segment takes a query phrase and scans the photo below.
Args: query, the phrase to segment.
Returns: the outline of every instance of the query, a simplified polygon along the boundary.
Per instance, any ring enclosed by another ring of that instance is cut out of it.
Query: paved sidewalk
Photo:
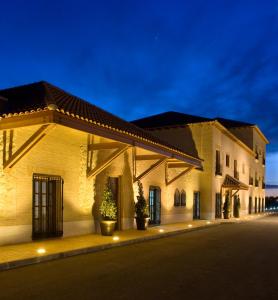
[[[95,252],[110,248],[141,242],[148,240],[156,239],[196,230],[212,226],[217,226],[222,224],[248,221],[265,216],[268,213],[261,213],[261,214],[243,217],[239,219],[231,219],[227,220],[219,219],[214,221],[198,220],[182,223],[170,224],[152,227],[145,231],[130,230],[115,232],[113,237],[106,237],[98,234],[94,234],[71,237],[45,240],[19,244],[3,246],[0,246],[0,270],[6,270],[18,267],[71,256],[87,253]]]

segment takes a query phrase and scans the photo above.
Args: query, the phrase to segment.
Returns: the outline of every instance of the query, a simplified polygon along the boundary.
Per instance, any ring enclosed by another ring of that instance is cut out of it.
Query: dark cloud
[[[259,1],[249,0],[235,1],[177,0],[167,1],[163,0],[121,1],[23,1],[18,0],[1,3],[0,34],[0,79],[0,88],[42,79],[47,80],[89,100],[102,107],[129,120],[168,110],[176,110],[211,117],[218,116],[239,119],[258,124],[271,142],[270,151],[278,151],[277,99],[278,95],[278,41],[277,0]]]

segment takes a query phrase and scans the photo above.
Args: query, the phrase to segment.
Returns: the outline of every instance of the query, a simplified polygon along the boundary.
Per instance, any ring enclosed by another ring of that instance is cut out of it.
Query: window
[[[216,150],[216,158],[215,173],[217,175],[222,175],[221,165],[220,160],[220,151],[218,150]]]
[[[182,190],[181,193],[181,206],[186,206],[186,194],[184,190]]]
[[[230,155],[228,154],[226,154],[226,167],[230,167]]]
[[[174,199],[174,206],[176,206],[176,207],[181,205],[180,198],[180,193],[178,189],[175,190]]]
[[[234,178],[239,179],[239,174],[237,168],[237,160],[234,160]]]

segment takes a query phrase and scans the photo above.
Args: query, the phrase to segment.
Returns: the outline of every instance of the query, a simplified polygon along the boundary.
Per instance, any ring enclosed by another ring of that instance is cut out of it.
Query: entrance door
[[[221,218],[222,214],[222,206],[221,195],[220,193],[216,193],[215,204],[215,218]]]
[[[57,237],[63,235],[63,182],[60,176],[43,175],[39,174],[34,174],[33,177],[33,230],[32,235],[33,239],[37,239],[51,237]]]
[[[233,217],[236,217],[236,209],[237,201],[237,197],[236,194],[233,198]]]
[[[113,198],[114,202],[115,201],[117,209],[117,222],[115,228],[117,230],[121,230],[121,210],[119,192],[119,178],[117,177],[109,177],[108,181],[112,192]]]
[[[200,192],[194,192],[193,203],[193,219],[200,219]]]
[[[255,197],[255,213],[259,212],[257,210],[257,197]]]
[[[161,222],[161,191],[159,187],[150,187],[149,192],[149,205],[150,219],[149,223],[155,225],[159,225]]]
[[[250,195],[249,200],[248,213],[251,214],[252,214],[252,198]]]

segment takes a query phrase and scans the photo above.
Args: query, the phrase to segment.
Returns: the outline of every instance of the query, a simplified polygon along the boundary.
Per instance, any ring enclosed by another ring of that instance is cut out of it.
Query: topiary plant
[[[137,202],[135,202],[135,214],[137,218],[142,218],[140,219],[147,218],[148,218],[149,215],[147,202],[144,196],[143,186],[141,182],[139,180],[138,182],[138,191],[139,195],[137,197]]]
[[[104,220],[116,220],[117,216],[117,207],[115,201],[114,202],[112,191],[109,182],[107,182],[106,187],[103,193],[102,201],[100,207],[100,212]]]
[[[230,200],[229,193],[226,193],[225,197],[225,201],[223,207],[223,214],[225,219],[228,219],[230,215]]]

